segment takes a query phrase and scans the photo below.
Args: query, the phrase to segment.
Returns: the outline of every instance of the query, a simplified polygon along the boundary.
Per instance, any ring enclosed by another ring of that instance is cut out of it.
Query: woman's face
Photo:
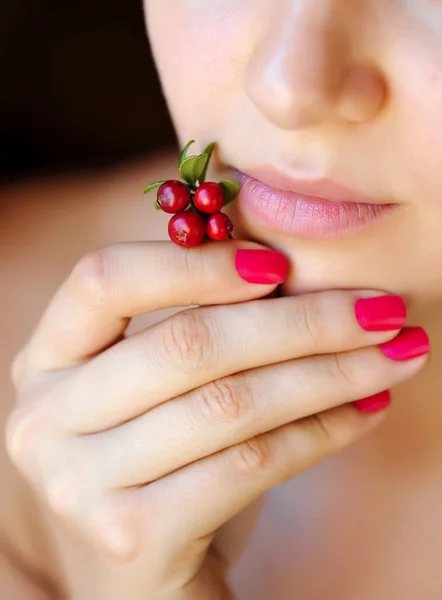
[[[334,219],[321,203],[299,201],[295,193],[282,200],[277,193],[250,181],[246,185],[257,197],[267,197],[267,217],[273,214],[273,224],[263,223],[237,202],[231,207],[237,236],[257,240],[288,253],[294,268],[284,291],[288,294],[330,288],[372,288],[403,295],[418,304],[442,297],[442,0],[145,0],[149,33],[167,99],[182,145],[190,139],[198,140],[198,152],[207,142],[218,141],[220,161],[275,188],[346,201],[362,197],[374,206],[353,206],[351,214],[334,203]],[[352,228],[364,215],[377,213],[393,202],[397,206],[367,227]],[[329,180],[351,189],[345,192],[331,187]],[[339,220],[344,229],[336,233]]]

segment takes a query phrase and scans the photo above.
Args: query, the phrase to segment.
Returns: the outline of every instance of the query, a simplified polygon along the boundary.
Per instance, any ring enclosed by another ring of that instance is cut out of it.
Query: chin
[[[293,296],[335,289],[348,290],[373,290],[383,294],[401,295],[411,310],[425,306],[434,300],[430,290],[412,289],[410,276],[397,278],[394,258],[391,262],[384,260],[381,265],[378,259],[373,257],[372,244],[378,243],[375,237],[371,243],[360,244],[356,239],[349,245],[320,243],[270,232],[243,219],[232,204],[228,211],[235,225],[234,238],[256,242],[283,253],[289,258],[290,268],[286,282],[278,287],[278,296]]]

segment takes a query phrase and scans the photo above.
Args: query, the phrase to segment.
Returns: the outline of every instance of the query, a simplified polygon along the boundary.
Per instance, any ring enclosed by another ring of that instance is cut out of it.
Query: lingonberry
[[[179,246],[186,247],[193,247],[199,245],[203,240],[205,236],[205,224],[202,216],[195,212],[191,211],[187,211],[177,213],[169,220],[168,231],[170,239]]]
[[[164,212],[171,214],[183,211],[188,207],[191,199],[189,187],[179,181],[171,180],[162,184],[158,189],[157,198],[158,203]]]
[[[208,237],[213,240],[220,241],[227,239],[233,230],[233,225],[230,219],[225,213],[217,212],[209,217],[206,224],[206,232]]]
[[[222,208],[225,202],[225,199],[222,187],[218,183],[212,182],[208,182],[200,185],[195,191],[194,200],[195,207],[200,211],[204,213],[211,214],[219,212]]]
[[[232,221],[220,210],[238,196],[240,189],[240,184],[234,180],[224,179],[218,183],[206,181],[207,171],[216,143],[209,143],[200,155],[187,156],[188,150],[195,140],[191,140],[184,148],[180,154],[178,171],[182,181],[174,180],[159,180],[151,183],[143,188],[143,195],[157,190],[157,198],[154,204],[155,208],[174,215],[169,222],[168,230],[170,239],[179,246],[188,247],[198,246],[203,240],[209,239],[222,241],[228,238],[233,229]]]

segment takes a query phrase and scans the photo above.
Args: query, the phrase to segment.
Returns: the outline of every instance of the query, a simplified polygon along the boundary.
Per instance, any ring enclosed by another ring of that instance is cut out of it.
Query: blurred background
[[[144,25],[141,0],[0,0],[0,70],[1,78],[0,101],[0,179],[9,181],[28,174],[54,172],[108,165],[173,143],[175,139],[150,52]]]

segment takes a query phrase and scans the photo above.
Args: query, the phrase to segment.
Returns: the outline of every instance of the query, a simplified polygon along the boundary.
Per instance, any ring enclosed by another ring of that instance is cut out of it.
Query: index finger
[[[287,259],[280,253],[251,242],[231,240],[224,242],[207,243],[193,249],[183,249],[169,242],[149,242],[125,243],[107,247],[88,254],[80,260],[53,298],[27,346],[21,354],[26,369],[40,371],[60,369],[78,364],[97,354],[118,340],[126,329],[131,317],[162,309],[188,306],[236,303],[262,297],[270,293],[287,275]],[[255,260],[251,260],[254,270],[262,271],[260,279],[270,282],[252,285],[241,277],[236,267],[237,250],[252,250]]]

